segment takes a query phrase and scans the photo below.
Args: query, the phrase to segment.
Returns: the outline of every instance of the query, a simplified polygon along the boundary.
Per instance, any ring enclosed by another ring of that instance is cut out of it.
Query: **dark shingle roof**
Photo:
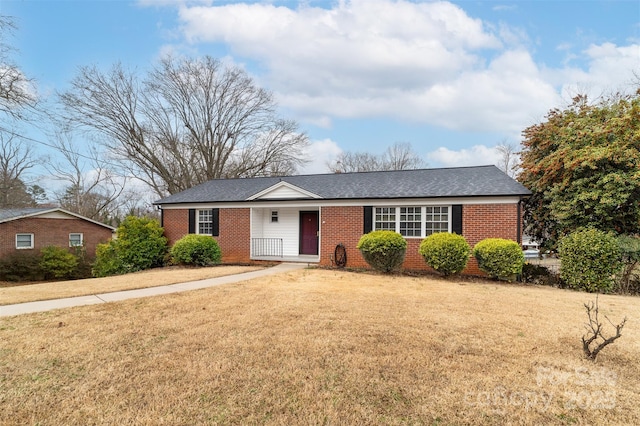
[[[29,216],[43,212],[53,210],[50,208],[12,208],[10,209],[0,209],[0,222],[8,221],[9,220],[13,220],[24,217]]]
[[[37,216],[41,214],[55,212],[59,212],[108,228],[113,231],[115,228],[111,226],[77,214],[61,208],[53,207],[39,207],[34,208],[22,208],[0,209],[0,223],[28,217]]]
[[[351,173],[310,175],[212,180],[155,202],[155,204],[205,203],[214,202],[235,202],[244,201],[254,195],[283,181],[317,195],[324,199],[365,199],[410,198],[464,197],[487,196],[524,196],[532,194],[529,190],[494,166],[469,167]]]

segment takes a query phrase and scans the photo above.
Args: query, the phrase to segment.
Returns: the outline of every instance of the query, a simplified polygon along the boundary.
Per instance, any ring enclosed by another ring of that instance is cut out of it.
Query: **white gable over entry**
[[[247,198],[247,201],[252,200],[269,200],[298,199],[318,199],[323,198],[318,195],[291,184],[284,181],[281,181],[276,184]]]

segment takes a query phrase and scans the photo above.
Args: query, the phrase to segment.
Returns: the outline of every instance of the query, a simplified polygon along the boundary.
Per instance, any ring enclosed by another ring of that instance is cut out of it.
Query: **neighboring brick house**
[[[38,252],[42,248],[48,246],[56,246],[70,248],[83,246],[89,256],[94,257],[97,244],[108,241],[112,236],[115,228],[78,215],[60,208],[24,208],[22,209],[0,209],[0,257],[21,252]]]
[[[348,267],[367,267],[356,246],[363,233],[378,229],[391,229],[406,237],[408,246],[404,269],[427,269],[418,251],[420,241],[431,233],[447,231],[463,235],[471,246],[488,237],[506,238],[521,242],[521,201],[532,193],[494,166],[472,167],[312,175],[213,180],[157,201],[162,211],[162,223],[170,245],[188,233],[212,235],[220,244],[224,262],[247,262],[255,260],[301,261],[328,266],[332,264],[336,247],[341,242],[346,249]],[[465,273],[478,273],[477,264],[472,259]]]

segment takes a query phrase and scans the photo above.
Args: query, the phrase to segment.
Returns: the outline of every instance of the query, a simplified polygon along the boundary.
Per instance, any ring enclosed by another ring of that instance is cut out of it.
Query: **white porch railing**
[[[279,238],[251,238],[252,248],[251,252],[253,257],[276,257],[283,258],[283,239]]]

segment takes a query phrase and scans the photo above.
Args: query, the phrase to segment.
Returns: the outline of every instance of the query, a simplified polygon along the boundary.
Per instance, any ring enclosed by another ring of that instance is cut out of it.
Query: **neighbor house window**
[[[438,232],[449,232],[450,226],[450,206],[408,206],[404,207],[375,207],[374,230],[389,230],[397,232],[406,237],[425,237]]]
[[[375,219],[374,230],[389,230],[396,231],[396,211],[395,207],[379,207],[375,209]]]
[[[198,234],[212,235],[213,227],[213,215],[212,210],[208,209],[209,210],[198,210]]]
[[[278,211],[271,211],[271,222],[273,223],[277,223],[278,221]]]
[[[441,206],[436,206],[432,207],[426,207],[425,222],[425,237],[435,233],[444,232],[448,232],[449,228],[449,207]]]
[[[23,233],[19,234],[16,234],[16,248],[19,249],[33,249],[34,247],[34,235],[30,233]]]
[[[81,247],[83,244],[83,234],[81,233],[70,233],[69,236],[69,247]]]

